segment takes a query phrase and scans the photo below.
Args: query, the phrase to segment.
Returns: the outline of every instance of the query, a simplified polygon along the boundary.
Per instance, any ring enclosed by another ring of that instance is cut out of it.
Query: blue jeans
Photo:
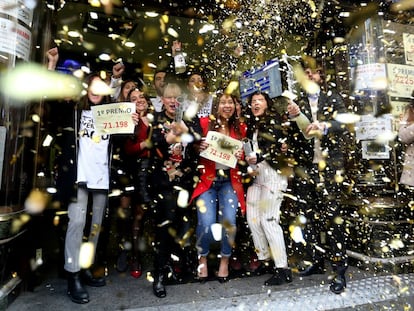
[[[221,256],[231,256],[232,246],[234,243],[236,232],[236,217],[238,206],[238,199],[235,191],[234,191],[229,177],[217,176],[214,181],[210,189],[199,196],[197,200],[197,212],[198,220],[196,232],[197,236],[197,245],[199,256],[208,256],[210,245],[214,240],[211,229],[211,225],[218,222],[222,225]]]

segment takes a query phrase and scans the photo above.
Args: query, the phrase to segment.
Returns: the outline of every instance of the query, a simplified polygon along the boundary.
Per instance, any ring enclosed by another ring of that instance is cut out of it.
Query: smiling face
[[[162,99],[163,106],[166,113],[170,118],[174,118],[178,105],[183,104],[179,102],[182,94],[180,87],[176,84],[169,84],[164,88],[164,93],[161,99]]]
[[[140,114],[147,111],[148,107],[148,103],[144,95],[144,93],[137,89],[136,89],[132,91],[131,90],[130,97],[131,102],[135,103],[136,107],[136,111],[139,115]]]
[[[268,107],[266,99],[262,94],[256,94],[252,96],[251,103],[251,110],[254,117],[260,116],[264,114]]]
[[[236,106],[234,101],[232,97],[229,95],[224,94],[219,98],[218,105],[218,116],[225,119],[229,119],[235,112]]]

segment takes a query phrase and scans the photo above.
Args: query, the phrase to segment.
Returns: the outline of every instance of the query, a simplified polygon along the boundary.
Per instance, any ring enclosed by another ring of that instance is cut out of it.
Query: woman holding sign
[[[94,261],[96,248],[101,228],[102,221],[108,198],[109,180],[109,135],[97,133],[91,107],[109,102],[109,97],[101,94],[103,86],[107,84],[98,75],[91,75],[88,81],[87,93],[80,101],[74,111],[74,122],[73,126],[75,130],[70,133],[72,141],[69,145],[72,150],[70,159],[66,162],[58,162],[57,166],[66,174],[58,175],[58,179],[65,177],[66,181],[56,182],[60,185],[72,183],[77,185],[77,192],[69,204],[68,209],[69,221],[65,241],[65,259],[64,268],[68,273],[68,294],[73,302],[84,304],[89,302],[89,295],[84,285],[99,287],[105,285],[105,278],[95,278],[88,268]],[[92,196],[92,220],[87,244],[83,242],[84,232],[86,221],[89,196]],[[58,189],[63,192],[68,191],[69,187]]]
[[[246,160],[249,165],[249,169],[254,178],[252,185],[248,188],[246,197],[247,211],[247,219],[252,235],[258,258],[264,263],[274,260],[274,275],[266,281],[264,285],[278,285],[292,281],[291,271],[288,267],[288,263],[283,231],[279,223],[280,217],[280,209],[283,198],[283,193],[287,188],[288,183],[287,177],[281,173],[286,165],[286,159],[282,151],[286,149],[286,145],[284,141],[284,136],[281,130],[281,119],[279,114],[271,112],[272,102],[268,94],[257,92],[251,96],[248,103],[251,108],[247,135],[250,140],[252,151],[246,151]]]
[[[201,177],[191,197],[196,200],[198,222],[196,231],[197,235],[197,245],[199,257],[198,277],[202,283],[208,279],[208,272],[207,257],[210,251],[210,245],[216,240],[221,240],[220,264],[217,276],[220,283],[227,282],[229,274],[229,262],[236,233],[236,216],[238,207],[244,213],[245,207],[244,193],[240,174],[236,162],[241,159],[243,155],[241,140],[245,137],[246,129],[245,125],[239,122],[236,113],[236,104],[233,96],[225,94],[220,94],[213,106],[212,113],[213,117],[205,117],[200,119],[204,138],[200,145],[200,155],[199,166]]]

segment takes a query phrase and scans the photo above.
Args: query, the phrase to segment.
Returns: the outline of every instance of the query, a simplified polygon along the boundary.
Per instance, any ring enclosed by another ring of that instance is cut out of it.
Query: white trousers
[[[252,185],[248,188],[246,201],[247,205],[247,221],[251,231],[257,255],[259,260],[266,260],[273,259],[276,268],[284,268],[288,267],[287,256],[283,230],[280,225],[280,209],[283,198],[283,193],[287,188],[287,177],[280,174],[276,171],[265,161],[258,164],[257,169],[258,177],[257,175]]]

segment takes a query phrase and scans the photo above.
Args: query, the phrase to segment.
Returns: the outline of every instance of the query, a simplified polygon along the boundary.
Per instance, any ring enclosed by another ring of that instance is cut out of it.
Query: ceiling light
[[[111,60],[111,59],[110,55],[106,53],[103,53],[99,55],[99,59],[103,61],[107,61]]]
[[[136,44],[134,42],[128,41],[123,44],[127,47],[132,48],[136,46]]]
[[[155,12],[145,12],[145,15],[149,17],[157,17],[159,14]]]
[[[81,37],[81,34],[77,31],[69,31],[68,34],[68,36],[75,38]]]
[[[91,18],[96,20],[97,18],[98,20],[98,14],[95,12],[90,12],[89,14]]]
[[[108,34],[108,37],[114,40],[120,37],[120,35],[119,34],[111,33],[112,34]]]

